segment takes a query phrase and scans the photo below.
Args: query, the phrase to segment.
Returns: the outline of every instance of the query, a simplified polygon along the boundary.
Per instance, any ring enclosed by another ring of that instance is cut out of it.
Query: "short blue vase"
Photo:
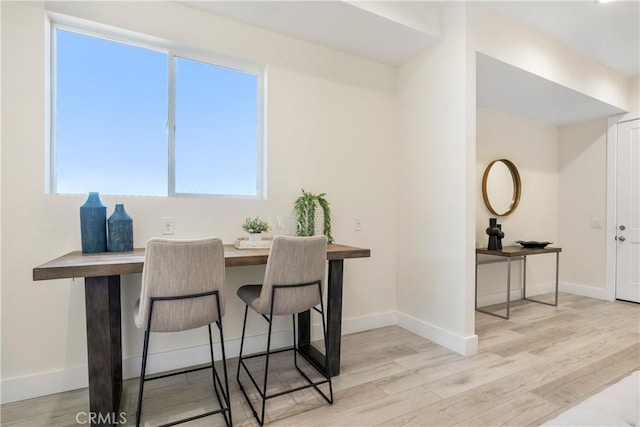
[[[132,219],[125,210],[123,204],[116,204],[114,212],[108,219],[108,252],[122,252],[133,251],[133,223]]]
[[[106,218],[106,207],[100,199],[99,193],[95,192],[90,192],[87,200],[80,208],[81,237],[82,249],[82,253],[99,253],[107,251]]]

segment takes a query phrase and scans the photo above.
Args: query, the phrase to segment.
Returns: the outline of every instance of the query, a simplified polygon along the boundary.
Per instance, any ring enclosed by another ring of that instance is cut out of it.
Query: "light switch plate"
[[[163,217],[162,220],[162,234],[165,235],[173,235],[175,231],[175,219],[172,217]]]
[[[603,222],[601,218],[592,218],[591,221],[591,228],[598,229],[602,229],[603,227]]]

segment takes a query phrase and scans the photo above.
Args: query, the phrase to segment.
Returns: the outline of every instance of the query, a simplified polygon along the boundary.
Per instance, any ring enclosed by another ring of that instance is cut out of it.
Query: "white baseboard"
[[[506,302],[506,290],[503,292],[477,297],[477,307],[483,307]],[[550,282],[533,285],[527,285],[527,297],[552,292],[555,290],[555,282]],[[510,300],[512,301],[523,298],[523,290],[521,289],[512,289],[510,293]],[[562,290],[563,283],[559,282],[559,289]]]
[[[396,317],[396,312],[386,312],[377,314],[350,318],[348,319],[343,319],[342,326],[342,335],[350,334],[397,324]],[[321,339],[322,335],[321,324],[313,324],[312,331],[312,340]]]
[[[572,294],[577,295],[603,300],[607,300],[606,293],[605,289],[597,287],[579,284],[564,282],[560,282],[559,287],[560,291]]]
[[[478,339],[477,335],[472,335],[468,337],[463,337],[408,315],[400,313],[396,313],[397,325],[427,339],[465,356],[476,354],[478,349]]]
[[[506,292],[507,291],[488,295],[478,296],[477,301],[477,307],[483,307],[506,302]],[[511,290],[510,295],[510,300],[513,301],[522,298],[522,292],[521,288],[516,290]]]
[[[3,379],[1,382],[1,403],[3,404],[47,395],[76,389],[88,387],[87,369],[87,365],[81,365],[67,368],[63,370],[53,371],[26,376]]]
[[[606,292],[604,288],[566,282],[559,282],[559,291],[571,294],[583,296],[597,299],[606,300]],[[494,294],[479,296],[477,306],[482,307],[506,302],[506,291]],[[527,286],[527,296],[533,296],[555,291],[555,283],[549,282],[541,284]],[[517,300],[522,298],[522,289],[511,289],[511,301]]]
[[[2,404],[88,387],[87,365],[82,365],[64,369],[27,376],[1,380],[1,388],[0,399]],[[147,373],[151,374],[173,370],[206,363],[210,358],[208,344],[189,348],[150,354],[147,363]],[[342,323],[342,334],[348,334],[396,324],[395,317],[395,312],[388,312],[373,315],[344,319]],[[123,358],[123,376],[126,379],[140,376],[141,356]],[[245,339],[244,353],[249,354],[263,351],[266,347],[266,334]],[[273,333],[272,344],[273,348],[281,348],[292,344],[291,330]],[[240,339],[225,341],[225,350],[227,358],[233,358],[239,355]],[[321,324],[314,324],[312,328],[312,338],[321,337]],[[217,361],[221,358],[219,346],[214,343],[214,356]]]

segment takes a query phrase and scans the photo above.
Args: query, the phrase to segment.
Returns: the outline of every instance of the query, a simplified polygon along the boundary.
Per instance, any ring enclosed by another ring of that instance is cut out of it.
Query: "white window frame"
[[[55,127],[56,121],[55,113],[56,95],[56,30],[63,30],[164,53],[168,58],[167,132],[168,168],[167,196],[152,196],[156,197],[214,197],[252,199],[266,199],[266,154],[265,120],[266,66],[251,61],[214,53],[206,50],[182,45],[162,39],[88,21],[49,11],[48,16],[50,47],[48,52],[49,78],[47,82],[50,86],[48,104],[48,125],[47,158],[45,168],[48,172],[48,181],[45,186],[48,193],[58,195],[57,184]],[[256,191],[256,195],[245,195],[202,193],[179,193],[175,191],[176,177],[175,148],[175,73],[176,57],[182,58],[255,75],[257,79],[257,90]]]

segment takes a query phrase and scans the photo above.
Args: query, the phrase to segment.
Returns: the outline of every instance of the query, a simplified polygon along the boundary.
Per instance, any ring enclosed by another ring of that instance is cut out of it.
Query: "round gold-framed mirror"
[[[519,173],[514,163],[506,159],[499,159],[491,162],[486,168],[483,175],[482,186],[483,200],[488,210],[493,214],[499,216],[505,216],[511,214],[517,207],[519,203],[521,195],[521,182]]]

